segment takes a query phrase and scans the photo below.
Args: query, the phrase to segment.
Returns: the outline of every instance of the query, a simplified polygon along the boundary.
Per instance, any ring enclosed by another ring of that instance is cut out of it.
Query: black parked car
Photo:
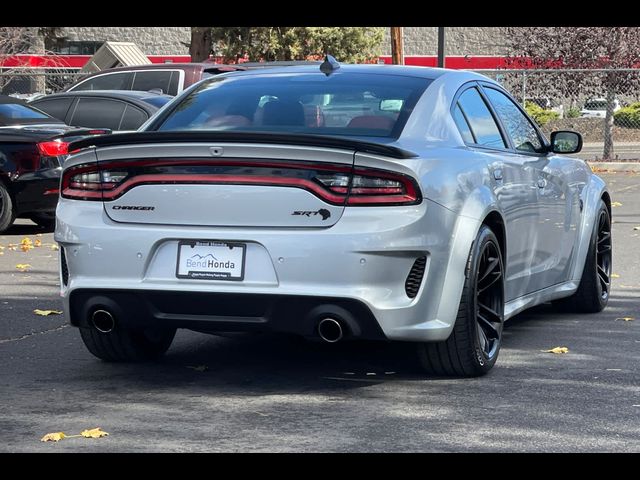
[[[55,220],[55,209],[57,204],[61,166],[68,153],[68,143],[86,136],[110,133],[104,129],[80,129],[71,127],[15,98],[0,95],[0,233],[9,228],[16,217],[29,218],[39,225],[51,228]]]
[[[120,131],[135,131],[162,106],[175,97],[151,92],[127,91],[95,91],[76,91],[54,94],[38,98],[29,104],[62,121],[68,125],[91,128],[106,128],[115,132]]]

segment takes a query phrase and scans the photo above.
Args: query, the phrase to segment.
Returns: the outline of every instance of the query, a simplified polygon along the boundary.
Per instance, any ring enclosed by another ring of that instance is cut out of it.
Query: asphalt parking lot
[[[0,237],[0,334],[0,452],[72,452],[154,451],[169,452],[250,451],[359,452],[363,451],[428,452],[470,451],[602,451],[639,452],[640,444],[640,229],[640,174],[603,174],[618,205],[614,207],[614,285],[608,309],[597,315],[556,314],[548,305],[520,315],[508,322],[499,362],[488,376],[476,379],[425,378],[417,372],[412,351],[403,345],[345,343],[334,346],[309,343],[285,337],[233,335],[219,338],[180,330],[173,345],[161,363],[134,365],[106,364],[89,355],[75,329],[66,325],[61,315],[36,316],[33,309],[61,309],[58,293],[57,252],[51,249],[53,235],[24,220]],[[62,431],[70,435],[98,426],[111,435],[100,439],[68,438],[56,443],[40,443],[43,434]],[[26,252],[8,248],[26,237],[43,244]],[[568,354],[558,355],[541,352],[556,346],[568,346]],[[32,265],[21,273],[16,264]]]

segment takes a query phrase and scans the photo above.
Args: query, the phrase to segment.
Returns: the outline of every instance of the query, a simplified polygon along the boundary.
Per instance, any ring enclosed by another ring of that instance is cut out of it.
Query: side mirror
[[[581,151],[583,144],[583,140],[581,134],[573,131],[556,131],[551,133],[551,142],[550,151],[554,153],[567,154],[577,153]]]

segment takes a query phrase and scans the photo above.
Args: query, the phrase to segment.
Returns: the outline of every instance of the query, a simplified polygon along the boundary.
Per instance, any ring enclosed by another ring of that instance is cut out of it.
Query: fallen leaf
[[[28,237],[24,237],[20,243],[22,245],[31,245],[33,244],[32,240]]]
[[[16,264],[15,266],[20,272],[24,272],[28,270],[32,266],[29,264]]]
[[[625,322],[634,321],[635,319],[635,317],[620,317],[615,319],[616,321],[620,320]]]
[[[640,230],[640,226],[637,226],[633,227],[633,230],[637,231]]]
[[[31,244],[22,244],[20,247],[21,250],[25,253],[34,248],[35,247]]]
[[[202,372],[206,371],[209,369],[207,365],[200,365],[196,366],[189,366],[185,367],[195,371]]]
[[[54,310],[46,310],[34,309],[33,312],[37,315],[44,316],[55,315],[59,315],[63,313],[62,311]]]
[[[40,239],[36,239],[34,243],[34,246],[37,247],[41,247],[42,245],[42,241]]]
[[[569,352],[569,349],[566,347],[554,347],[554,348],[547,350],[542,350],[542,352],[547,353],[560,354],[564,354]]]
[[[59,249],[58,245],[54,244],[51,245],[51,250],[58,251]]]
[[[81,433],[82,436],[86,438],[99,438],[104,437],[109,435],[109,433],[105,432],[100,429],[100,427],[96,427],[96,428],[88,430],[83,430]]]
[[[618,278],[621,276],[618,274],[612,273],[611,276],[611,278]]]
[[[5,247],[1,246],[0,247],[0,251],[1,251],[5,249]]]
[[[49,433],[43,436],[40,441],[42,442],[46,442],[50,441],[57,442],[65,438],[67,436],[62,432],[56,432],[54,433]]]
[[[617,207],[622,206],[622,203],[615,201],[617,202],[612,202],[611,206],[613,207]]]
[[[17,245],[15,244],[10,244],[6,247],[10,250],[13,251],[17,250]]]

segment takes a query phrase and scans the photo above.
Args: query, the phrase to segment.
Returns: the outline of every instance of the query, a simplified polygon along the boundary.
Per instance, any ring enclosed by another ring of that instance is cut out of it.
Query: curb
[[[620,172],[631,172],[640,173],[640,162],[635,161],[633,162],[613,162],[591,161],[587,161],[587,164],[595,171]]]

